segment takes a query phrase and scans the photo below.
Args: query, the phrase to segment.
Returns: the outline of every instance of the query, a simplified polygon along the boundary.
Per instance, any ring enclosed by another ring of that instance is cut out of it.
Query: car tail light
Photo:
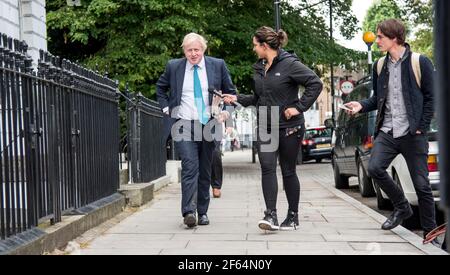
[[[438,165],[437,156],[435,155],[430,155],[428,158],[428,168],[429,172],[437,172],[438,170]]]
[[[315,144],[313,140],[303,140],[302,143],[303,146],[311,146]]]
[[[366,150],[371,149],[373,148],[374,138],[373,136],[368,136],[363,139],[363,146]]]

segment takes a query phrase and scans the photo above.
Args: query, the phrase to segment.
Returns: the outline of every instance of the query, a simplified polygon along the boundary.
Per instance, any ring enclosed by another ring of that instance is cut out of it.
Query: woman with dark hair
[[[237,101],[245,107],[250,106],[256,106],[258,114],[258,152],[262,173],[262,187],[267,210],[264,217],[258,224],[261,229],[271,231],[280,230],[295,230],[299,224],[298,213],[300,194],[300,184],[296,172],[296,160],[304,130],[304,119],[303,112],[307,111],[317,99],[322,90],[322,82],[314,72],[301,63],[297,56],[282,49],[287,43],[288,38],[286,33],[282,30],[275,32],[271,27],[260,27],[253,36],[254,50],[260,60],[254,65],[253,89],[254,95],[225,95],[225,103],[230,104]],[[287,216],[283,223],[279,226],[277,216],[277,201],[278,187],[276,171],[278,158],[280,163],[285,190],[289,205]],[[305,86],[305,91],[299,99],[299,86]],[[270,135],[269,142],[264,134]]]

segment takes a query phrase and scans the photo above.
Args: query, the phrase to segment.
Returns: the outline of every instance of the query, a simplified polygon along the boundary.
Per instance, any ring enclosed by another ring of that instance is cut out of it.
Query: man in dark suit
[[[210,199],[211,165],[214,142],[210,135],[204,135],[216,125],[211,118],[211,107],[213,95],[208,91],[212,89],[220,90],[224,93],[235,94],[235,89],[224,60],[209,57],[204,55],[207,48],[206,40],[200,35],[191,32],[183,40],[183,47],[185,58],[170,60],[167,65],[165,71],[157,83],[157,95],[160,106],[166,116],[164,134],[165,141],[171,135],[175,142],[175,147],[182,161],[182,211],[184,222],[190,229],[197,225],[197,212],[199,225],[209,225],[209,219],[207,215]],[[222,131],[215,129],[219,134]]]

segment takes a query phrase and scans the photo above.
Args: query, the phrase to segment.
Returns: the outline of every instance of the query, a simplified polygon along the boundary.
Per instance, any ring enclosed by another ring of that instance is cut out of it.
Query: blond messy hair
[[[181,47],[184,48],[189,45],[195,42],[199,42],[200,43],[203,50],[203,52],[205,52],[207,48],[207,40],[202,36],[196,33],[188,33],[184,38]]]

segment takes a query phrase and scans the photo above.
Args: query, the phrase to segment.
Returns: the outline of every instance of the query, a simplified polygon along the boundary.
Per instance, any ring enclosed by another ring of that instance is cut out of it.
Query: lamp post
[[[368,65],[369,71],[368,69],[369,75],[371,75],[372,71],[373,60],[372,57],[372,46],[376,39],[376,37],[374,33],[370,31],[364,33],[363,38],[364,41],[368,47]]]
[[[302,9],[300,11],[306,10],[312,7],[319,5],[328,1],[329,7],[329,16],[330,24],[329,28],[330,36],[330,46],[332,46],[334,41],[333,40],[333,1],[331,0],[323,0],[321,1],[316,3]],[[330,76],[331,80],[330,89],[332,101],[332,118],[334,121],[335,117],[335,100],[336,100],[335,96],[334,73],[334,65],[332,61],[331,60],[330,67]],[[281,27],[280,8],[280,1],[282,0],[274,0],[275,20],[275,26],[277,32]]]
[[[275,22],[275,28],[277,32],[281,29],[281,23],[280,6],[280,0],[274,0]]]
[[[335,119],[335,94],[334,75],[334,69],[333,62],[331,62],[330,65],[330,76],[331,80],[330,84],[332,101],[332,116],[333,122]],[[329,0],[329,5],[330,33],[330,45],[333,45],[333,16],[332,18],[333,10],[333,5],[332,0]]]

